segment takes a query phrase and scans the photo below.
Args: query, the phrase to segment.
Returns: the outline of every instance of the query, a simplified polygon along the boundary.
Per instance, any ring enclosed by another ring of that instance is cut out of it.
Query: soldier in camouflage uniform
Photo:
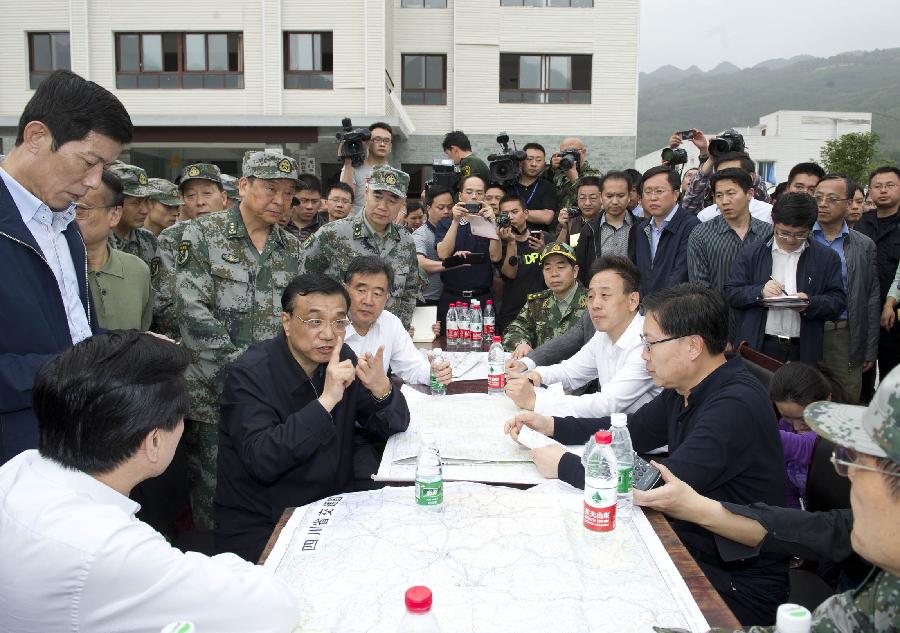
[[[564,138],[559,147],[559,152],[569,149],[574,149],[578,151],[581,159],[577,165],[567,171],[559,170],[560,153],[556,153],[551,157],[551,166],[553,170],[553,181],[557,190],[558,207],[562,209],[576,206],[577,190],[578,181],[583,177],[591,175],[596,176],[600,175],[599,171],[591,167],[586,159],[587,151],[580,139],[574,137]]]
[[[298,174],[296,161],[280,154],[255,151],[245,153],[240,184],[242,202],[224,212],[197,218],[187,225],[177,249],[175,281],[177,317],[183,344],[192,352],[193,361],[186,374],[191,403],[185,426],[193,515],[196,525],[212,529],[212,499],[216,482],[216,458],[218,442],[219,400],[228,366],[253,343],[271,338],[281,332],[281,297],[290,280],[299,272],[300,242],[276,224],[294,194]]]
[[[240,202],[241,198],[238,189],[238,179],[233,176],[226,174],[221,174],[221,183],[229,201],[228,206],[236,202]]]
[[[373,255],[385,258],[395,270],[395,280],[386,309],[401,320],[405,328],[409,328],[417,299],[420,295],[421,281],[414,242],[409,234],[401,231],[393,223],[401,208],[405,208],[406,191],[409,183],[409,175],[386,164],[375,167],[366,185],[364,211],[358,215],[326,224],[303,243],[303,261],[301,267],[305,273],[322,273],[341,283],[351,260],[360,255]]]
[[[580,321],[587,304],[587,290],[577,279],[578,269],[573,248],[567,244],[551,242],[541,251],[540,262],[548,289],[528,295],[525,305],[503,334],[504,349],[513,353],[514,360],[520,358],[542,344],[561,334]]]
[[[900,522],[900,370],[898,366],[884,379],[868,407],[822,402],[810,404],[804,412],[805,421],[814,432],[837,445],[831,460],[838,472],[851,480],[851,509],[815,513],[755,504],[747,506],[715,502],[700,495],[664,470],[665,486],[649,492],[635,491],[635,501],[664,511],[674,517],[701,522],[717,534],[738,540],[743,546],[763,551],[786,551],[805,558],[838,559],[848,556],[851,548],[875,566],[867,578],[855,589],[828,598],[813,611],[811,631],[815,633],[884,633],[900,631],[900,540],[895,532]],[[775,633],[776,627],[753,626],[748,633]],[[657,632],[671,633],[679,629],[656,627]]]
[[[140,257],[149,266],[155,254],[157,246],[157,237],[150,231],[141,227],[149,214],[151,206],[150,195],[155,192],[149,185],[149,180],[146,173],[142,168],[117,161],[109,169],[122,180],[124,193],[123,211],[119,224],[110,231],[110,244],[112,248]]]
[[[183,201],[177,186],[168,180],[160,178],[149,178],[149,185],[153,192],[150,197],[152,206],[149,214],[144,224],[144,228],[151,231],[158,238],[162,231],[172,226],[176,223]]]
[[[176,253],[186,227],[190,220],[183,219],[176,224],[162,231],[158,239],[157,252],[150,265],[151,275],[151,286],[154,292],[153,323],[150,330],[179,340],[180,335],[175,314],[174,285],[176,266]],[[225,210],[226,199],[222,194],[221,170],[216,166],[205,162],[184,166],[179,179],[179,190],[183,192],[188,182],[211,185],[211,190],[204,192],[193,191],[189,200],[182,200],[186,215],[191,218]],[[192,184],[188,189],[195,189]]]

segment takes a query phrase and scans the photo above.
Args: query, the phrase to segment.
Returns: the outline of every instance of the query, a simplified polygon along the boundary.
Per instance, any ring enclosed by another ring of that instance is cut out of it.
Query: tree
[[[845,134],[836,139],[826,141],[821,152],[821,163],[826,172],[842,174],[859,183],[867,182],[869,173],[874,167],[875,148],[879,138],[877,134],[873,132],[865,133],[851,133]]]

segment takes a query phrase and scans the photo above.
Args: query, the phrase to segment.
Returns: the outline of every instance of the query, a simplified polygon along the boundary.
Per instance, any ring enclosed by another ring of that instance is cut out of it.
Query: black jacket
[[[324,363],[309,379],[290,353],[284,335],[278,336],[251,346],[230,368],[221,399],[217,486],[214,500],[217,547],[223,551],[232,551],[255,563],[285,508],[303,505],[330,495],[348,491],[353,479],[353,461],[355,424],[384,438],[407,429],[410,417],[405,399],[396,387],[386,400],[379,403],[357,379],[345,390],[342,401],[329,413],[316,401],[324,386]],[[344,344],[339,358],[356,363],[356,355]]]
[[[641,297],[646,297],[655,290],[669,287],[689,281],[687,265],[688,241],[691,232],[701,222],[697,218],[679,207],[669,223],[661,232],[655,257],[651,257],[649,227],[654,218],[646,214],[644,220],[636,224],[631,231],[634,236],[634,262],[640,271],[641,277],[640,291]]]
[[[853,229],[867,236],[875,242],[877,250],[878,274],[881,289],[880,300],[883,305],[894,279],[900,260],[900,212],[879,221],[876,211],[863,214]]]

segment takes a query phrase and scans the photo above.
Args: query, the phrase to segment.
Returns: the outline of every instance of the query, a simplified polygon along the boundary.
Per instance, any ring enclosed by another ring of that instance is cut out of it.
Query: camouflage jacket
[[[505,350],[512,352],[519,343],[524,342],[535,348],[568,330],[579,322],[586,307],[587,299],[587,289],[577,281],[577,288],[567,310],[562,313],[560,304],[550,290],[529,294],[525,305],[504,333],[503,344]]]
[[[110,246],[115,249],[140,257],[150,267],[156,252],[158,240],[156,236],[148,230],[143,228],[139,228],[132,231],[127,240],[123,239],[114,231],[110,230],[109,240]]]
[[[252,244],[238,207],[234,206],[225,212],[207,215],[186,224],[175,258],[175,309],[183,344],[191,351],[193,359],[186,375],[192,402],[187,418],[215,424],[219,418],[219,400],[228,366],[253,343],[273,337],[280,331],[281,296],[289,282],[299,271],[300,246],[298,241],[278,226],[273,226],[261,255]]]
[[[180,338],[175,312],[174,291],[173,285],[175,280],[175,262],[177,249],[189,220],[174,225],[163,230],[159,235],[156,255],[150,263],[151,283],[154,295],[153,317],[151,330],[174,339]]]
[[[564,171],[556,170],[553,175],[553,181],[557,190],[557,199],[559,208],[567,208],[576,206],[577,182],[570,181]],[[584,160],[579,171],[579,178],[586,176],[599,176],[600,172],[596,169],[592,168],[587,160]]]
[[[404,328],[409,328],[416,301],[420,294],[421,283],[414,241],[410,234],[399,231],[395,225],[390,224],[380,246],[378,241],[363,221],[363,213],[356,216],[328,223],[303,242],[301,270],[307,273],[322,273],[340,282],[344,281],[343,276],[350,263],[355,257],[363,255],[382,257],[392,265],[395,275],[394,284],[386,309],[402,321]]]

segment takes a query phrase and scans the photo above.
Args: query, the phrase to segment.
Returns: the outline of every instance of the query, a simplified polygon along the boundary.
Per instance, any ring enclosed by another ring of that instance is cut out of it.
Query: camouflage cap
[[[110,166],[109,170],[114,173],[121,179],[123,186],[124,194],[134,197],[147,197],[154,191],[149,185],[149,180],[145,170],[137,166],[118,162]]]
[[[551,255],[559,255],[568,259],[577,264],[577,261],[574,249],[568,244],[557,242],[551,242],[545,246],[540,255],[540,263],[542,264],[545,258]]]
[[[373,191],[377,191],[381,190],[390,192],[401,197],[406,197],[410,179],[407,173],[388,165],[378,165],[373,170],[367,182],[368,188]]]
[[[263,151],[246,151],[243,159],[242,172],[243,177],[254,177],[264,179],[288,179],[297,180],[299,173],[297,164],[294,159],[279,153]]]
[[[150,196],[152,200],[157,201],[167,206],[179,206],[183,204],[178,187],[173,183],[165,179],[159,178],[150,178],[149,185],[153,190]]]
[[[221,176],[221,182],[224,190],[228,198],[240,200],[240,197],[238,187],[238,180],[236,177],[223,173]]]
[[[207,180],[221,184],[222,182],[220,169],[215,165],[208,163],[197,163],[186,165],[182,170],[179,179],[179,187],[182,187],[185,182],[192,179],[202,179]]]
[[[809,426],[819,434],[838,445],[853,449],[861,453],[877,457],[887,457],[896,463],[900,463],[900,402],[900,366],[890,372],[881,383],[868,407],[840,404],[825,401],[812,403],[805,409],[804,417]]]

